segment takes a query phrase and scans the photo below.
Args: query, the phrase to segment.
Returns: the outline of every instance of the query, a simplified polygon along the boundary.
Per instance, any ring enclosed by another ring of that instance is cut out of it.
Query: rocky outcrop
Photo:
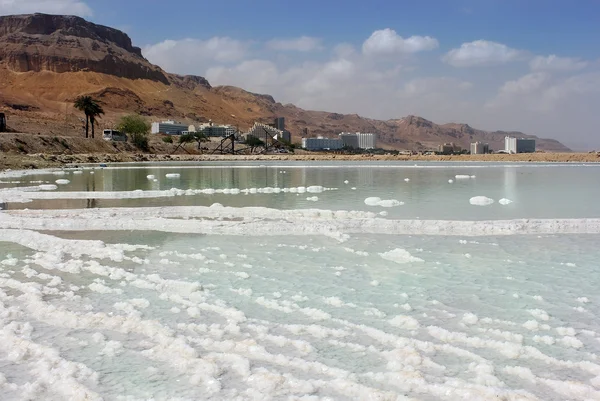
[[[149,63],[142,55],[140,48],[133,46],[130,37],[119,30],[91,23],[81,18],[73,16],[61,16],[41,14],[0,16],[0,63],[4,63],[9,69],[19,72],[30,72],[50,71],[60,73],[82,71],[91,71],[133,79],[148,79],[169,84],[167,76],[160,68]]]

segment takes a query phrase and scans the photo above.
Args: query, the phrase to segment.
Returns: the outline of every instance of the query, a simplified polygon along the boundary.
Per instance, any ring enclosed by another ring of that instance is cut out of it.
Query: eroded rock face
[[[148,79],[168,83],[168,78],[162,70],[148,62],[142,55],[140,48],[133,46],[130,37],[119,30],[91,23],[79,17],[38,14],[0,17],[0,63],[4,63],[10,69],[20,72],[36,71],[52,71],[57,73],[83,71],[93,71],[133,79]]]

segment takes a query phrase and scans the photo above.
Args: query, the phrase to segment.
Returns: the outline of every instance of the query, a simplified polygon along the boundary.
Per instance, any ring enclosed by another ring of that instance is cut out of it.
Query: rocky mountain
[[[72,108],[72,100],[79,95],[90,94],[102,102],[107,113],[101,120],[101,127],[111,127],[120,115],[131,112],[139,113],[152,119],[173,118],[190,124],[209,120],[236,125],[242,130],[249,128],[255,121],[268,121],[277,116],[283,116],[295,142],[299,142],[304,129],[308,129],[310,136],[323,135],[335,135],[341,131],[377,133],[381,147],[397,149],[429,149],[446,142],[454,142],[466,148],[471,141],[487,141],[493,149],[502,149],[505,132],[489,132],[475,129],[466,124],[449,124],[439,125],[417,116],[412,116],[384,121],[366,118],[357,115],[305,110],[290,104],[281,104],[269,95],[252,93],[236,87],[224,86],[212,87],[204,77],[169,74],[146,60],[138,47],[133,46],[130,38],[124,33],[115,29],[91,23],[79,17],[34,14],[0,17],[0,110],[7,113],[10,127],[16,131],[40,133],[44,132],[81,135],[80,115]],[[554,140],[538,139],[538,149],[550,151],[569,151],[566,147]],[[521,137],[530,137],[521,133],[509,133]]]

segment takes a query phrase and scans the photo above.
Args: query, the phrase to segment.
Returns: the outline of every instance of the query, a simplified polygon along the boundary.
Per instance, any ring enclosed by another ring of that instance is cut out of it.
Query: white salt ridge
[[[172,178],[170,179],[180,178],[180,174],[178,173],[170,173],[165,175],[166,178]]]
[[[217,235],[322,235],[343,240],[350,234],[360,233],[405,235],[486,236],[536,234],[600,234],[600,219],[545,219],[470,221],[430,220],[398,220],[377,218],[375,213],[356,211],[337,211],[310,209],[284,210],[255,207],[242,208],[193,206],[184,207],[111,208],[63,210],[8,210],[0,214],[0,229],[88,230],[143,230],[184,233],[203,233]],[[222,216],[243,221],[215,221],[213,220]],[[203,219],[201,225],[192,219]]]
[[[513,201],[509,199],[505,198],[503,198],[499,200],[498,203],[502,205],[508,205],[512,203],[513,203]]]
[[[155,175],[148,175],[145,177],[149,180],[154,180],[156,178]]]
[[[311,201],[315,202],[319,200],[320,199],[316,196],[312,196],[314,197],[307,197],[306,199],[309,201]]]
[[[56,184],[61,185],[66,185],[70,183],[70,181],[66,179],[59,179],[55,181]]]
[[[457,175],[456,174],[455,179],[462,180],[470,179],[472,177],[469,175]]]
[[[483,196],[477,196],[470,198],[470,200],[469,201],[471,205],[482,206],[486,206],[490,205],[494,203],[494,200],[490,198]]]
[[[22,187],[6,189],[2,191],[2,200],[8,202],[30,202],[36,199],[138,199],[157,198],[181,196],[206,195],[220,194],[237,195],[241,193],[248,194],[268,194],[291,193],[321,193],[325,191],[338,190],[334,188],[325,188],[321,186],[298,187],[286,188],[274,188],[270,187],[262,188],[253,188],[241,190],[237,188],[227,189],[215,189],[211,188],[203,189],[189,189],[185,190],[174,188],[167,190],[149,190],[145,191],[141,190],[125,191],[88,191],[54,192],[48,193],[38,192],[41,188],[38,186],[34,187]],[[69,180],[57,180],[57,184],[68,184]]]
[[[52,191],[58,189],[58,186],[53,184],[40,184],[39,187],[40,190],[45,191]]]

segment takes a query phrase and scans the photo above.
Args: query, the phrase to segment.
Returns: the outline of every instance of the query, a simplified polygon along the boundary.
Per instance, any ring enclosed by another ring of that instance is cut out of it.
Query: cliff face
[[[94,24],[76,16],[60,16],[40,14],[0,17],[0,63],[4,63],[9,69],[18,72],[30,72],[50,71],[59,73],[81,71],[90,71],[108,74],[131,79],[147,79],[168,83],[168,78],[162,70],[148,62],[142,55],[140,48],[133,46],[130,38],[124,33],[115,29]]]

